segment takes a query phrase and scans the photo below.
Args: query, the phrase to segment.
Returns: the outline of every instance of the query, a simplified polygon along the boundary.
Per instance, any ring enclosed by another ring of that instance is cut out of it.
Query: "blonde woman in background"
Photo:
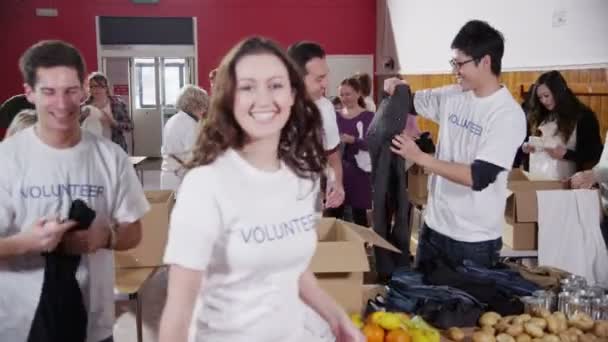
[[[169,119],[165,125],[163,132],[163,143],[161,148],[161,152],[163,159],[161,166],[161,189],[176,190],[179,186],[183,177],[184,173],[183,163],[190,159],[192,149],[194,148],[199,120],[203,118],[209,107],[209,96],[205,90],[194,85],[186,85],[181,90],[176,102],[176,106],[179,111]]]
[[[24,129],[32,126],[36,124],[37,118],[35,110],[27,109],[19,112],[13,119],[7,130],[6,135],[7,138],[15,134]]]

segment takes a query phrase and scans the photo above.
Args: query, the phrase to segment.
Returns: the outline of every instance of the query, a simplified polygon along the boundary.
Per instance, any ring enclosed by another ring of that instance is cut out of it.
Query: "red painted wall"
[[[84,55],[90,72],[97,69],[95,16],[171,16],[196,17],[198,22],[198,67],[200,84],[207,88],[207,73],[218,64],[224,53],[239,40],[250,35],[263,35],[275,39],[285,46],[300,39],[314,40],[321,43],[329,54],[375,54],[376,0],[160,0],[158,5],[134,4],[128,0],[0,0],[0,22],[4,29],[0,39],[0,101],[22,91],[22,79],[18,70],[18,58],[27,47],[40,39],[63,39],[75,45]],[[36,17],[35,8],[58,8],[58,17]]]

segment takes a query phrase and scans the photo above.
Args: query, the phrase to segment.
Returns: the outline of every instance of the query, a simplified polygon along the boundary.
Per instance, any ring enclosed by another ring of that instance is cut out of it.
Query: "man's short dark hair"
[[[59,66],[63,66],[75,69],[77,71],[80,82],[83,83],[85,76],[85,63],[79,51],[74,47],[68,43],[57,40],[44,40],[33,45],[24,52],[19,61],[19,65],[24,81],[33,88],[37,82],[36,73],[38,68],[50,68]]]
[[[457,49],[470,56],[474,59],[476,64],[486,55],[489,55],[491,59],[491,70],[494,75],[499,76],[501,72],[501,62],[504,52],[504,38],[501,33],[486,22],[478,20],[471,20],[462,27],[452,42],[451,49]]]
[[[287,53],[292,59],[301,69],[304,75],[307,74],[305,66],[311,60],[315,58],[319,58],[321,59],[325,58],[326,54],[322,47],[317,43],[309,41],[301,41],[293,44],[288,48]]]

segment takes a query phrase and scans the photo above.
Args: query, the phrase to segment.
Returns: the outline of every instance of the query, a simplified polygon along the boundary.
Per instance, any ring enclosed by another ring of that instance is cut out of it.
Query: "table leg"
[[[143,329],[142,308],[142,304],[139,296],[137,292],[130,295],[130,299],[135,301],[135,308],[136,322],[137,342],[143,342]]]

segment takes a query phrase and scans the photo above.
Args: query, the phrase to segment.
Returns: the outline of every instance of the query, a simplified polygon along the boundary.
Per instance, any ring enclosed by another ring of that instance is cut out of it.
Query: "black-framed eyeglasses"
[[[471,59],[461,62],[456,61],[458,60],[452,59],[449,62],[450,64],[453,69],[458,69],[462,68],[462,66],[466,64],[476,60],[475,58],[471,58]]]

